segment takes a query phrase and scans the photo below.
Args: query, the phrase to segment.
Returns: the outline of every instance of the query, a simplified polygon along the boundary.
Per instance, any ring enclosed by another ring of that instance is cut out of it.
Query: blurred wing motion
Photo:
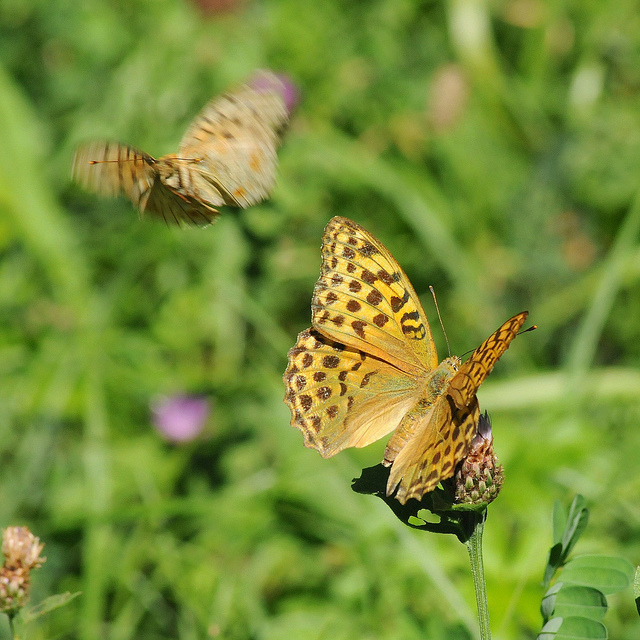
[[[224,205],[247,207],[257,203],[268,196],[275,182],[277,159],[276,151],[281,132],[288,120],[288,113],[284,98],[285,84],[273,73],[262,71],[246,84],[211,101],[189,127],[180,145],[179,153],[155,158],[130,146],[106,142],[94,142],[78,147],[74,159],[72,173],[75,180],[86,188],[102,195],[126,195],[142,213],[163,219],[166,223],[208,225],[219,215],[216,207]]]
[[[289,118],[283,97],[284,87],[276,75],[266,72],[262,72],[253,79],[252,85],[243,85],[237,90],[214,99],[208,104],[190,126],[180,144],[178,153],[180,157],[201,158],[196,170],[207,181],[216,187],[223,196],[225,204],[245,208],[262,200],[268,196],[275,183],[277,160],[276,151],[282,130]]]
[[[212,198],[204,194],[197,194],[182,186],[182,180],[188,184],[191,167],[185,163],[180,167],[178,162],[166,156],[157,160],[145,153],[132,147],[116,143],[94,142],[79,147],[75,154],[72,173],[75,180],[87,189],[102,195],[112,196],[123,195],[130,199],[143,215],[149,215],[163,219],[166,223],[204,225],[210,224],[218,214],[213,205]],[[175,187],[167,180],[162,178],[175,168],[177,183]],[[215,204],[223,204],[223,199],[219,196]]]
[[[482,344],[462,366],[456,357],[448,358],[439,364],[435,347],[424,311],[407,277],[386,248],[366,230],[347,218],[335,217],[327,225],[323,238],[321,275],[315,287],[312,308],[313,327],[302,332],[288,355],[288,366],[284,375],[286,390],[285,401],[292,412],[292,424],[303,432],[305,446],[316,448],[326,458],[345,448],[366,446],[396,429],[386,448],[384,464],[392,467],[386,492],[404,503],[410,498],[420,498],[443,480],[453,475],[457,463],[465,457],[477,427],[479,413],[476,391],[515,336],[527,316],[525,311],[511,319]]]
[[[140,209],[144,209],[156,176],[155,159],[147,154],[133,147],[113,143],[93,142],[79,147],[76,151],[72,172],[75,180],[88,189],[102,195],[113,196],[124,194]]]

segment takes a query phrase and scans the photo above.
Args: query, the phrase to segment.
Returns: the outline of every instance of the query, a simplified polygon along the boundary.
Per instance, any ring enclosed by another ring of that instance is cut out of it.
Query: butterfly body
[[[166,223],[204,225],[214,221],[218,214],[217,207],[225,205],[245,208],[259,202],[268,196],[275,182],[277,158],[276,151],[282,131],[289,118],[283,95],[283,83],[274,73],[262,72],[253,81],[259,80],[257,87],[246,84],[209,102],[189,127],[179,146],[178,153],[155,158],[133,147],[113,142],[92,142],[79,147],[74,158],[73,176],[82,186],[104,195],[126,195],[142,214],[162,218]]]
[[[154,166],[156,171],[157,177],[165,187],[180,197],[198,200],[212,209],[217,206],[228,205],[237,206],[237,202],[229,197],[225,197],[225,193],[221,191],[220,186],[202,170],[203,158],[185,158],[179,157],[175,154],[171,154],[160,157]]]
[[[455,355],[442,361],[434,370],[430,372],[426,378],[426,388],[424,396],[426,400],[441,396],[445,392],[451,378],[455,375],[459,368],[461,363],[461,359]]]
[[[321,275],[314,289],[312,304],[312,327],[299,334],[296,345],[290,350],[284,378],[286,389],[285,401],[292,411],[292,424],[303,432],[305,445],[316,449],[326,458],[348,447],[363,447],[396,430],[386,446],[383,463],[391,468],[386,492],[404,503],[410,498],[420,498],[454,473],[455,467],[466,455],[477,428],[479,413],[476,391],[515,336],[527,317],[526,311],[510,319],[476,349],[466,362],[453,355],[440,363],[424,311],[407,277],[388,250],[371,234],[351,220],[336,216],[327,225],[323,238]]]

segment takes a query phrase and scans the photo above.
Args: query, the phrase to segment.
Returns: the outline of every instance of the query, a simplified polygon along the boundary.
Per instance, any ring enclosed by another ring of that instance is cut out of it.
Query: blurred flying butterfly
[[[77,148],[72,173],[75,180],[86,188],[100,194],[114,196],[122,194],[129,198],[142,214],[164,219],[165,223],[203,225],[210,224],[219,215],[217,207],[227,205],[245,208],[259,202],[268,196],[275,182],[277,159],[276,149],[293,101],[291,85],[273,73],[262,70],[240,87],[211,100],[191,124],[180,143],[178,153],[155,158],[133,147],[113,142],[91,142]]]
[[[363,447],[396,430],[386,447],[383,464],[391,468],[386,491],[404,504],[410,498],[419,498],[453,475],[457,463],[464,459],[477,430],[479,409],[476,392],[523,325],[528,313],[521,312],[506,322],[473,352],[463,364],[458,356],[449,357],[439,364],[435,346],[424,310],[409,280],[389,251],[368,231],[347,218],[335,217],[328,223],[323,236],[321,275],[315,286],[312,302],[312,327],[299,334],[296,345],[289,351],[284,380],[286,388],[285,400],[292,413],[292,425],[303,432],[305,446],[316,448],[323,457],[329,457],[348,447]]]

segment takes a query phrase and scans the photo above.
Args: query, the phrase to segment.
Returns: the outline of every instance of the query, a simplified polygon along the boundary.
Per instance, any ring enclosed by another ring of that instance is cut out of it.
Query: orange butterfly
[[[522,326],[529,313],[522,312],[510,319],[476,349],[463,365],[457,356],[447,358],[439,364],[435,346],[423,308],[409,280],[388,250],[366,230],[348,218],[334,217],[327,226],[323,238],[321,275],[315,286],[312,302],[312,327],[299,334],[296,345],[289,351],[287,368],[284,375],[286,390],[285,401],[292,412],[292,424],[303,432],[305,446],[316,448],[323,457],[329,457],[348,447],[364,447],[396,429],[386,448],[383,464],[391,467],[386,492],[404,504],[410,498],[419,498],[453,475],[457,464],[465,457],[477,429],[479,410],[476,391]]]
[[[155,158],[131,146],[107,142],[92,142],[79,147],[75,155],[72,172],[74,179],[88,189],[100,194],[114,196],[124,193],[142,213],[160,218],[168,223],[208,225],[219,215],[216,207],[227,205],[245,208],[266,198],[274,185],[277,161],[276,150],[281,132],[288,120],[288,109],[285,100],[289,87],[275,74],[263,70],[252,78],[251,82],[211,100],[189,127],[179,146],[178,153]]]

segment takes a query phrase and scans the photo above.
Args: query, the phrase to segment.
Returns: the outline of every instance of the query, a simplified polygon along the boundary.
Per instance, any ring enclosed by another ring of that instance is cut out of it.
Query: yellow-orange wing
[[[206,105],[187,130],[180,144],[178,152],[178,157],[202,159],[193,169],[203,178],[202,183],[208,182],[222,195],[226,204],[245,208],[266,198],[272,190],[276,178],[277,156],[276,151],[282,130],[288,120],[288,113],[284,98],[285,87],[282,81],[273,73],[264,70],[252,78],[250,84],[243,84],[235,90],[215,98]]]
[[[303,433],[305,446],[317,449],[323,457],[329,457],[347,447],[363,447],[385,436],[396,427],[416,400],[418,383],[416,379],[401,372],[386,362],[366,353],[330,339],[311,328],[300,333],[295,346],[288,352],[288,365],[284,375],[286,391],[285,400],[292,413],[292,425]]]
[[[323,237],[321,275],[315,286],[312,302],[312,322],[315,329],[330,338],[383,360],[408,375],[423,376],[438,365],[437,352],[423,308],[409,280],[395,259],[379,240],[355,222],[343,217],[334,217],[326,226]]]
[[[289,363],[284,378],[287,391],[284,399],[292,411],[292,425],[302,430],[306,446],[316,448],[323,456],[328,457],[347,447],[362,447],[384,436],[394,429],[417,400],[429,370],[437,364],[437,356],[427,321],[417,296],[403,271],[385,247],[367,231],[349,219],[335,216],[328,224],[323,235],[321,275],[315,287],[312,305],[313,327],[301,333],[296,344],[288,354]]]
[[[402,504],[411,498],[420,499],[426,493],[434,489],[440,481],[452,476],[458,462],[466,456],[470,444],[476,432],[479,415],[479,409],[476,394],[479,387],[492,370],[496,362],[509,346],[528,316],[528,312],[521,312],[507,321],[476,349],[450,380],[448,388],[431,406],[421,408],[419,404],[407,416],[387,445],[384,462],[387,466],[392,465],[386,493],[390,496],[398,486],[396,497]]]

